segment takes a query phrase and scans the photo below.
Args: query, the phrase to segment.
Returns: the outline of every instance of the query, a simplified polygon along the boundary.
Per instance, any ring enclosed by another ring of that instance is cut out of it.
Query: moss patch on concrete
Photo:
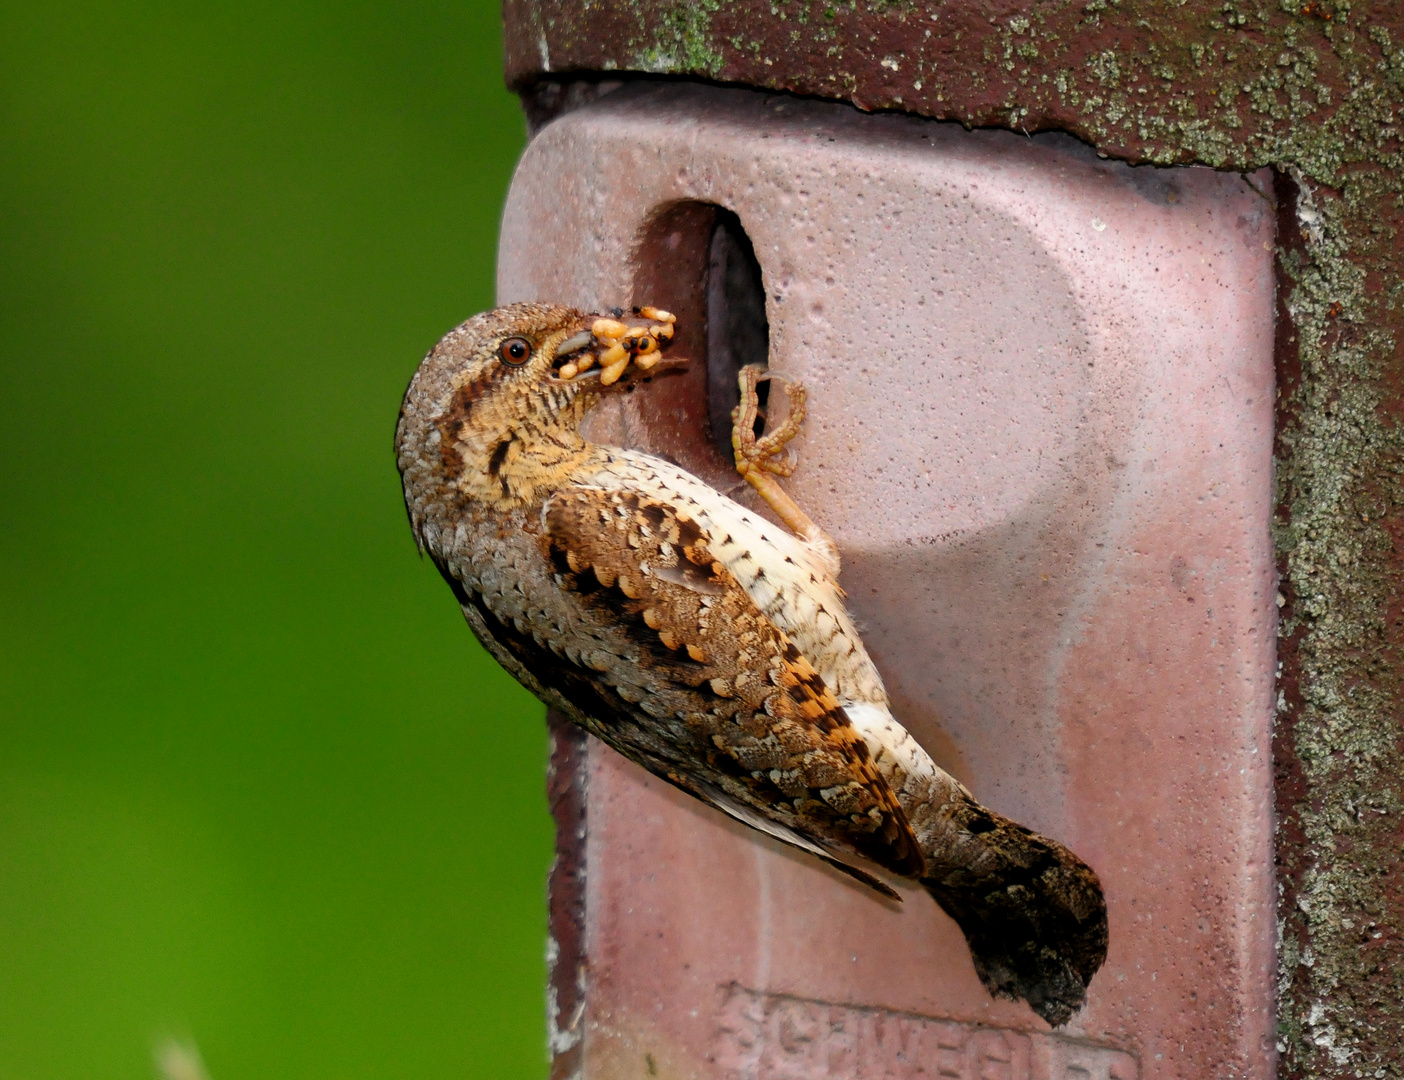
[[[719,74],[725,58],[710,45],[711,16],[721,7],[720,0],[677,0],[673,4],[657,8],[656,33],[649,39],[641,40],[631,68],[658,73],[670,73],[682,70],[712,76]]]

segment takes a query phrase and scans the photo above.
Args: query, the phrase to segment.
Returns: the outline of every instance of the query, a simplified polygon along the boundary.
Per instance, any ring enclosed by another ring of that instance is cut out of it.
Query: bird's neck
[[[579,434],[579,422],[593,401],[580,394],[564,400],[521,402],[525,407],[511,408],[512,403],[480,409],[452,435],[446,433],[461,464],[456,476],[456,486],[468,498],[503,511],[536,503],[569,481],[570,477],[588,462],[596,449]]]

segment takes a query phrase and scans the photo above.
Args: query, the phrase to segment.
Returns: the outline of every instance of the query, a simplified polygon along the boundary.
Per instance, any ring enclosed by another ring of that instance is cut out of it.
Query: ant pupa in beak
[[[613,319],[599,318],[592,323],[591,331],[597,338],[617,341],[626,335],[628,328],[624,324]]]
[[[623,358],[603,368],[600,375],[600,382],[602,386],[608,386],[613,384],[622,376],[630,361],[631,355],[625,351]]]

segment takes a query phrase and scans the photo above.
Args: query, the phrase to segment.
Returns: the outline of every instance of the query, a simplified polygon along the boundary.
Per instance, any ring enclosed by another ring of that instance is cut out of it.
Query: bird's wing
[[[870,760],[866,744],[811,664],[712,555],[703,529],[671,504],[635,493],[580,486],[554,495],[545,507],[543,547],[552,563],[562,603],[557,618],[575,624],[568,634],[490,622],[487,629],[544,688],[565,701],[588,727],[633,760],[694,795],[755,826],[757,814],[773,826],[766,831],[807,850],[856,853],[901,876],[919,876],[924,860],[898,799]]]
[[[715,788],[703,787],[699,794],[700,798],[742,823],[776,838],[787,844],[815,855],[841,871],[890,899],[903,902],[901,894],[880,879],[844,861],[795,830],[780,824],[747,805],[737,802]]]

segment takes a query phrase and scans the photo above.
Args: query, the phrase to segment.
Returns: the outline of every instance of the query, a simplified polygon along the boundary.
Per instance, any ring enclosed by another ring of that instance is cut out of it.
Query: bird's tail
[[[1088,983],[1105,960],[1108,938],[1105,900],[1097,874],[1067,848],[985,808],[972,799],[962,799],[948,811],[961,841],[954,852],[948,849],[930,858],[922,884],[961,928],[970,947],[979,977],[993,996],[1026,1000],[1036,1013],[1055,1026],[1061,1026],[1084,1004]]]

